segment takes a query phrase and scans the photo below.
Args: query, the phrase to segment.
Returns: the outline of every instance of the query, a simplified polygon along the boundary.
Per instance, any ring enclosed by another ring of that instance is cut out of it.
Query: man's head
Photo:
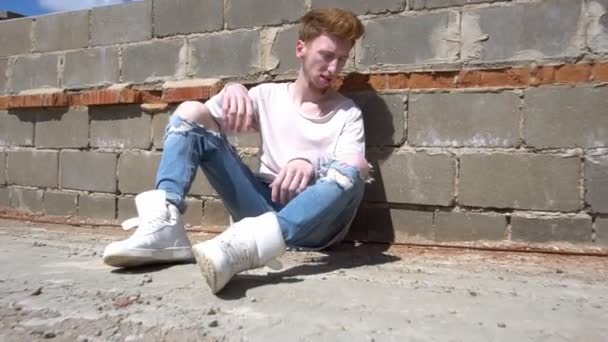
[[[335,8],[328,9],[316,9],[312,10],[302,17],[298,40],[296,48],[296,55],[301,61],[303,75],[311,86],[322,91],[328,88],[333,80],[339,75],[347,60],[356,40],[364,34],[364,28],[360,20],[353,13]]]

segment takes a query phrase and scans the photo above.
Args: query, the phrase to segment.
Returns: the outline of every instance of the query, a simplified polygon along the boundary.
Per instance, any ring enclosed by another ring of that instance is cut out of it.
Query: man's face
[[[348,58],[352,46],[350,41],[344,40],[328,34],[323,34],[308,42],[298,40],[296,50],[296,56],[301,60],[304,76],[311,86],[321,91],[325,90],[331,85],[332,81],[338,77]]]

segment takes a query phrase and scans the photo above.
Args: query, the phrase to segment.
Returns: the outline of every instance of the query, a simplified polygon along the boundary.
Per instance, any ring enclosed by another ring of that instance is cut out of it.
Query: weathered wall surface
[[[355,48],[340,88],[364,109],[370,160],[375,164],[377,181],[370,186],[351,235],[355,239],[382,241],[518,241],[543,243],[557,241],[607,245],[608,197],[608,0],[532,0],[510,1],[472,0],[388,0],[378,1],[312,0],[308,1],[153,0],[83,11],[0,21],[0,165],[0,205],[53,215],[71,215],[93,220],[121,220],[134,215],[133,196],[152,187],[162,151],[162,136],[171,108],[143,112],[141,102],[179,102],[158,95],[163,82],[199,78],[215,78],[253,83],[265,80],[293,80],[297,67],[294,52],[298,18],[311,7],[338,6],[354,11],[363,21],[368,32]],[[201,174],[192,189],[187,220],[192,224],[210,227],[228,222],[220,200]],[[73,100],[85,90],[110,86],[117,83],[130,83],[132,91],[148,91],[149,97],[141,96],[136,100]],[[260,142],[252,136],[233,138],[249,165],[256,168]],[[61,96],[46,102],[31,101],[32,89],[57,88]],[[195,93],[182,93],[180,99],[204,99]]]

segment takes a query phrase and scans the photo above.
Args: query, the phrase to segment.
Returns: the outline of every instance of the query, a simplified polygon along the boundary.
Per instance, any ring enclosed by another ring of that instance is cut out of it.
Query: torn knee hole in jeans
[[[177,125],[171,123],[167,128],[166,134],[173,133],[185,133],[194,130],[195,128],[199,128],[204,130],[218,137],[222,134],[221,133],[208,129],[202,125],[182,119]]]
[[[347,175],[342,172],[337,168],[329,166],[324,166],[319,170],[317,178],[320,180],[329,181],[329,180],[334,181],[342,188],[345,190],[352,188],[356,182],[351,177]],[[367,175],[363,176],[359,174],[359,177],[366,183],[372,183],[374,180],[374,178],[370,176],[373,171],[372,165],[368,163],[368,170]],[[347,163],[343,165],[348,166]]]

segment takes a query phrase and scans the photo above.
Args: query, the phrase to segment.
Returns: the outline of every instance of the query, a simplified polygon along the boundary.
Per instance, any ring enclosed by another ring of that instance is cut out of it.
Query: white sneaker
[[[269,212],[257,217],[246,218],[234,224],[221,234],[212,239],[193,246],[193,252],[200,269],[213,293],[220,291],[230,280],[236,274],[243,271],[265,266],[277,269],[281,267],[275,259],[284,254],[286,246],[275,213]]]
[[[108,265],[118,267],[132,267],[155,263],[171,263],[193,261],[191,245],[186,233],[179,210],[173,205],[166,202],[166,193],[162,190],[153,190],[139,194],[135,199],[137,210],[139,217],[130,219],[123,222],[123,229],[127,230],[138,226],[137,230],[128,239],[112,243],[105,248],[103,255],[103,261]]]

